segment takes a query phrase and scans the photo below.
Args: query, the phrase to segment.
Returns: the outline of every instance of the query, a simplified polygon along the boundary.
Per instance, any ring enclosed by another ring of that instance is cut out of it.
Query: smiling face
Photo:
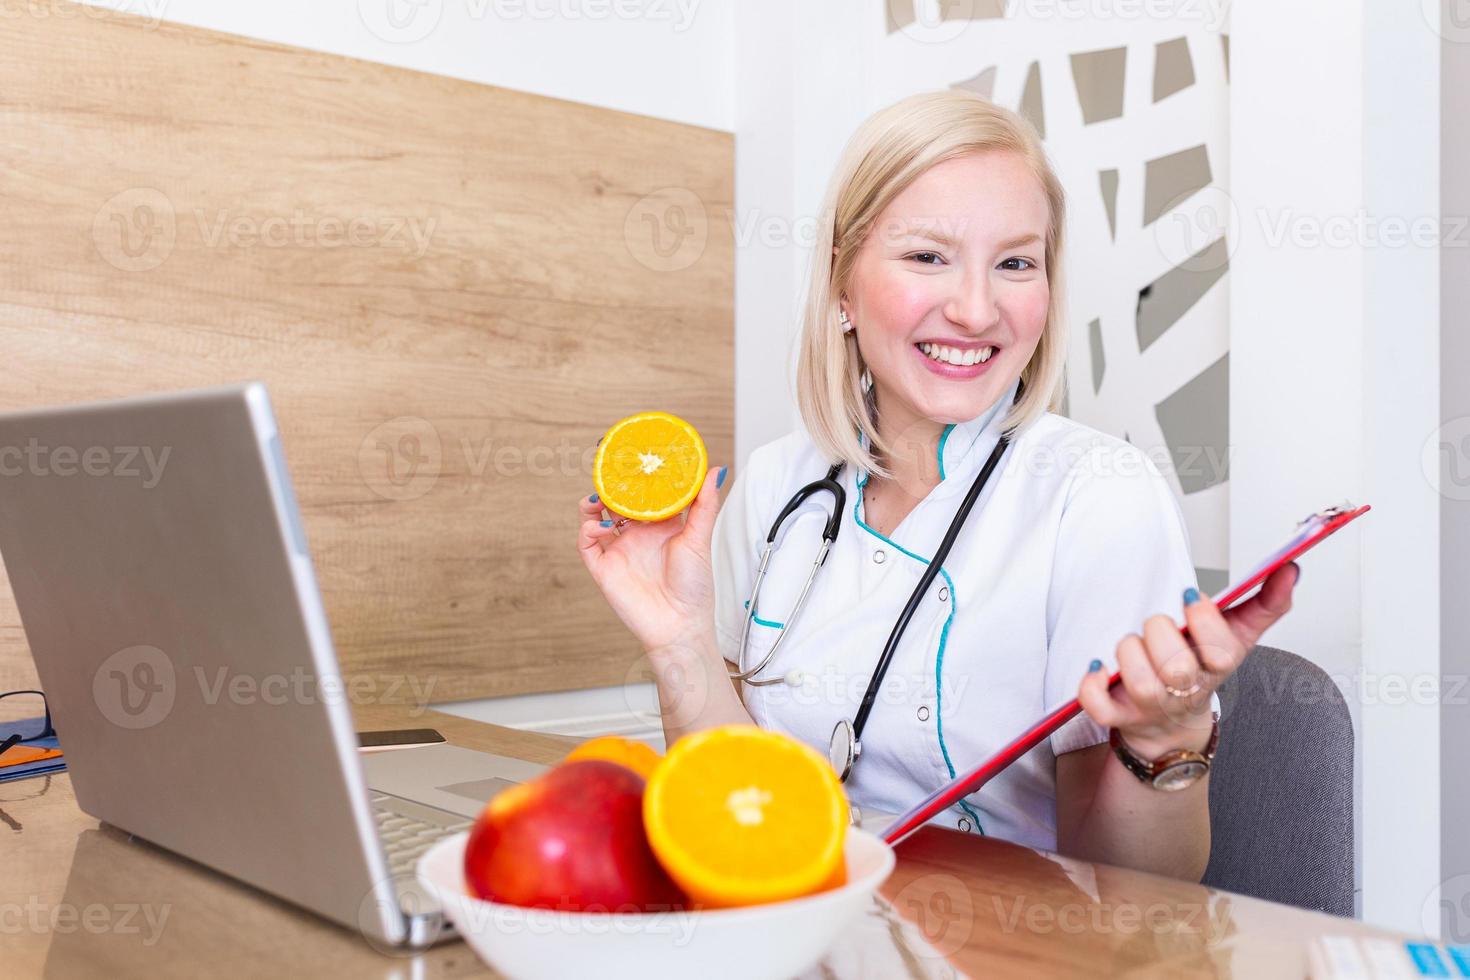
[[[893,441],[903,434],[929,442],[945,424],[972,419],[989,409],[1020,375],[1035,351],[1045,326],[1050,298],[1044,246],[1051,215],[1043,189],[1025,161],[1013,151],[985,151],[947,160],[924,172],[886,207],[860,246],[842,305],[856,329],[858,347],[873,377],[883,438]]]

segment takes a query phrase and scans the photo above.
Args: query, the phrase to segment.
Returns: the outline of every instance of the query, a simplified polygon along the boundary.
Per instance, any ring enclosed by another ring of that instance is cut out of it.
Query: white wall
[[[1438,709],[1435,703],[1407,703],[1385,686],[1439,674],[1438,500],[1420,468],[1421,446],[1438,424],[1438,254],[1434,248],[1394,247],[1379,229],[1360,231],[1356,217],[1408,220],[1438,216],[1438,40],[1423,20],[1368,0],[1304,0],[1293,4],[1243,3],[1233,6],[1232,194],[1243,231],[1234,258],[1232,288],[1232,441],[1236,447],[1231,520],[1231,559],[1237,565],[1273,545],[1290,522],[1343,495],[1377,510],[1305,562],[1295,611],[1272,631],[1271,643],[1305,655],[1328,670],[1346,688],[1358,739],[1362,912],[1364,919],[1418,933],[1432,928],[1421,916],[1439,880]]]
[[[1463,757],[1470,742],[1470,626],[1470,554],[1470,445],[1464,441],[1470,426],[1470,321],[1470,232],[1462,231],[1455,247],[1445,247],[1441,254],[1441,395],[1445,431],[1435,438],[1434,451],[1441,452],[1441,435],[1454,451],[1442,458],[1441,547],[1441,674],[1447,685],[1461,685],[1457,696],[1443,703],[1441,722],[1441,857],[1443,936],[1446,941],[1470,943],[1470,812],[1470,783]],[[1456,222],[1470,217],[1470,57],[1470,23],[1462,19],[1445,36],[1441,49],[1441,213]]]
[[[281,43],[726,131],[733,128],[733,0],[253,0],[241,4],[227,0],[83,0],[99,7]]]
[[[736,241],[735,308],[736,336],[736,393],[735,458],[727,462],[738,469],[753,449],[791,429],[793,400],[786,366],[800,283],[796,261],[795,176],[796,88],[803,58],[796,43],[799,12],[749,0],[736,7],[733,47],[742,54],[734,59],[736,155],[735,211],[729,222]]]

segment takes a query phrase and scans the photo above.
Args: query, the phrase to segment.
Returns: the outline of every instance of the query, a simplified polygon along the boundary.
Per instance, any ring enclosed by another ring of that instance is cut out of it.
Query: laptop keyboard
[[[472,822],[460,815],[438,810],[385,794],[374,793],[371,800],[380,838],[389,866],[390,873],[396,878],[402,877],[412,880],[415,864],[420,856],[442,838],[470,828]]]

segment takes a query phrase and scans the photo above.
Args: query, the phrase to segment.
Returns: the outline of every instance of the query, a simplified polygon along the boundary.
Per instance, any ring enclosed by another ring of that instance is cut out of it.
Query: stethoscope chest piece
[[[834,727],[829,742],[829,761],[841,782],[845,782],[850,774],[854,762],[861,750],[860,744],[857,740],[852,723],[846,719],[840,719]]]

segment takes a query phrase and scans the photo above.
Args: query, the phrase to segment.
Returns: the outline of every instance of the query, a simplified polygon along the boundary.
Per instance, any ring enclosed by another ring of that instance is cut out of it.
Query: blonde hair
[[[811,263],[803,311],[796,379],[798,407],[810,437],[826,459],[847,463],[881,478],[891,476],[876,460],[893,452],[877,432],[876,405],[862,383],[866,369],[854,333],[843,334],[839,319],[839,298],[849,284],[860,244],[889,203],[930,167],[952,158],[992,149],[1017,153],[1029,165],[1049,202],[1050,220],[1044,244],[1044,260],[1051,298],[1039,344],[1021,375],[1024,391],[1001,424],[1006,435],[1013,435],[1050,410],[1059,410],[1065,382],[1066,339],[1061,272],[1065,197],[1033,127],[1021,117],[968,92],[955,90],[915,94],[873,114],[858,128],[845,147],[828,187]]]

